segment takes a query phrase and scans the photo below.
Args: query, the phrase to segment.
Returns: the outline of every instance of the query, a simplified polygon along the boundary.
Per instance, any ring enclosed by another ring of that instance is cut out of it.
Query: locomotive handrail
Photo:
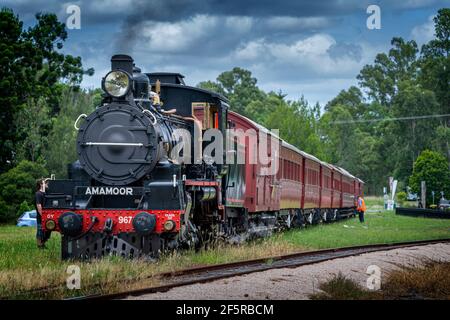
[[[124,143],[106,142],[86,142],[82,144],[84,145],[91,146],[131,146],[142,147],[145,145],[142,143]]]
[[[78,131],[79,131],[79,127],[77,127],[77,125],[80,119],[83,118],[87,118],[87,115],[85,114],[80,114],[76,120],[75,119],[74,128]]]
[[[156,117],[155,116],[150,110],[146,109],[145,109],[141,112],[143,113],[147,113],[152,117],[154,121],[153,120],[152,125],[156,125],[157,121]]]

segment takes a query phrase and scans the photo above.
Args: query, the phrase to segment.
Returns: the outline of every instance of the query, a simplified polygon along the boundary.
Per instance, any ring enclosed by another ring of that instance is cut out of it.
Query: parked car
[[[439,205],[439,209],[445,211],[450,210],[450,200],[448,200],[443,198],[441,199],[440,200]]]
[[[417,201],[418,199],[418,195],[415,193],[407,193],[407,197],[406,200],[409,201]]]
[[[36,226],[37,222],[36,217],[37,215],[36,210],[30,210],[32,211],[27,211],[22,214],[19,218],[17,224],[18,227],[27,227],[27,226],[31,227]]]

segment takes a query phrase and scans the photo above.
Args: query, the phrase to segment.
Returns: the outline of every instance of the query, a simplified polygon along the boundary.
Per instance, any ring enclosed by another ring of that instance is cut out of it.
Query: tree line
[[[13,11],[7,8],[1,8],[0,13],[0,103],[1,110],[0,121],[0,222],[10,221],[26,210],[30,209],[34,196],[34,187],[36,179],[45,177],[54,172],[59,179],[67,177],[67,164],[76,160],[75,145],[75,133],[73,129],[73,122],[80,113],[90,113],[100,101],[100,90],[90,91],[83,90],[79,86],[84,76],[94,74],[93,68],[83,69],[81,58],[60,52],[68,35],[64,24],[59,22],[55,14],[36,14],[36,23],[25,30],[23,23]]]

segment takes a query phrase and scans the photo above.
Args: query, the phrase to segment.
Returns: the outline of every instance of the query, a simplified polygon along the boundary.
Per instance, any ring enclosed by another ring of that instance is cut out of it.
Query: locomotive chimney
[[[111,61],[111,68],[112,70],[116,70],[120,69],[127,72],[130,75],[134,74],[133,73],[133,60],[130,56],[121,54],[116,55],[112,56]]]

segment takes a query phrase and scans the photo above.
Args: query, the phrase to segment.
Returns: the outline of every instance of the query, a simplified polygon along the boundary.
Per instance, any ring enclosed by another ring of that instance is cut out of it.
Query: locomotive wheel
[[[335,209],[333,211],[333,216],[332,220],[334,221],[338,220],[338,211],[339,210]]]
[[[312,224],[317,224],[321,223],[322,219],[320,210],[318,209],[317,209],[313,211],[312,216]]]
[[[294,217],[293,224],[294,222],[294,227],[302,227],[302,228],[306,226],[306,222],[305,217],[302,212],[301,210],[296,210],[296,213]]]
[[[313,214],[311,211],[307,216],[307,220],[308,224],[312,225],[313,223]]]

